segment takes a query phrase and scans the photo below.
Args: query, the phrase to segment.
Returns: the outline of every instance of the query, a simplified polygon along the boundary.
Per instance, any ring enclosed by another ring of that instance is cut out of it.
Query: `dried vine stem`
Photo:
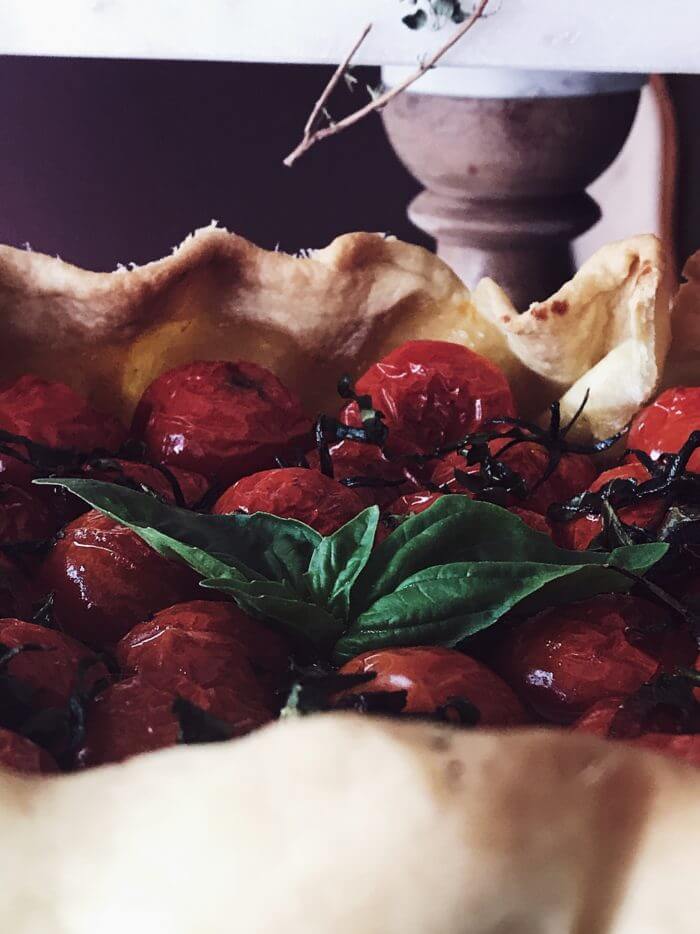
[[[349,53],[337,68],[315,105],[305,126],[302,139],[295,149],[284,159],[284,164],[290,167],[306,152],[317,143],[339,133],[357,123],[372,112],[379,111],[388,103],[403,92],[436,64],[451,48],[455,46],[482,16],[489,0],[480,0],[472,13],[443,46],[424,62],[401,83],[381,94],[365,105],[342,119],[327,126],[317,127],[318,121],[330,96],[338,83],[347,70],[353,58],[371,30],[371,24],[367,25]]]

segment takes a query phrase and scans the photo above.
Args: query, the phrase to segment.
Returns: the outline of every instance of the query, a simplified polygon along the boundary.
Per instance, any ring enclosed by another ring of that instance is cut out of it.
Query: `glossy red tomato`
[[[153,491],[169,503],[176,503],[174,486],[164,472],[155,467],[134,461],[115,459],[103,465],[87,465],[81,474],[88,478],[119,484],[130,482],[144,486]],[[209,489],[209,483],[202,475],[193,472],[174,467],[168,469],[178,486],[187,507],[191,508],[200,502]]]
[[[241,479],[222,495],[211,510],[216,514],[265,512],[286,518],[296,519],[305,523],[324,535],[329,535],[354,517],[366,507],[358,495],[346,486],[314,469],[291,467],[260,472]]]
[[[251,684],[250,690],[254,693],[258,684],[264,685],[270,692],[279,689],[285,681],[289,670],[290,648],[283,638],[259,622],[252,619],[232,603],[212,601],[191,601],[170,607],[157,613],[150,619],[134,627],[117,645],[116,656],[123,672],[129,675],[138,673],[162,685],[182,675],[205,687],[219,686],[248,679]]]
[[[37,711],[50,707],[64,707],[79,688],[89,693],[97,683],[108,678],[107,668],[85,646],[61,632],[17,619],[0,619],[0,645],[10,649],[27,646],[41,646],[40,650],[25,651],[15,656],[4,666],[4,670],[13,678],[28,686],[32,690],[31,706]]]
[[[0,766],[8,768],[23,773],[41,773],[46,774],[58,772],[58,766],[49,753],[28,739],[14,732],[0,728]]]
[[[551,504],[565,502],[588,487],[597,475],[592,461],[588,456],[579,454],[564,454],[552,475],[542,482],[549,463],[549,454],[543,446],[526,441],[509,448],[507,439],[495,439],[489,446],[491,454],[522,478],[529,493],[523,501],[511,495],[507,503],[544,515]],[[439,460],[434,468],[431,478],[433,484],[457,491],[464,489],[455,475],[455,469],[468,474],[477,474],[480,469],[479,465],[467,465],[464,457],[456,451]]]
[[[339,699],[350,693],[363,693],[381,691],[407,691],[404,713],[431,714],[454,698],[467,700],[479,709],[481,726],[512,726],[528,722],[528,717],[520,702],[508,685],[483,664],[455,650],[439,647],[410,647],[372,651],[359,655],[341,667],[339,674],[375,673],[375,678],[340,695]]]
[[[586,550],[603,530],[603,520],[599,517],[585,515],[569,522],[558,522],[554,524],[556,540],[561,547],[576,550]],[[645,529],[654,530],[662,520],[668,508],[662,499],[656,497],[643,500],[638,504],[623,507],[616,512],[624,523]],[[643,482],[650,479],[649,471],[637,460],[631,461],[601,473],[588,489],[592,492],[597,492],[610,482],[619,479],[631,479]]]
[[[626,743],[680,759],[693,766],[700,767],[700,734],[681,734],[657,732],[649,732],[637,737],[620,739]],[[601,700],[588,710],[573,726],[574,730],[606,738],[610,728],[624,697],[619,696]]]
[[[145,442],[151,460],[198,472],[215,484],[229,484],[246,475],[274,466],[276,458],[308,450],[312,443],[310,422],[303,413],[300,401],[268,370],[248,362],[199,361],[178,367],[158,377],[143,394],[135,413],[132,429],[134,435]]]
[[[67,633],[96,648],[110,647],[146,616],[159,610],[198,595],[196,576],[182,565],[159,556],[134,533],[93,509],[68,525],[47,556],[40,571],[39,580],[44,592],[54,594],[54,613],[59,626]]]
[[[367,478],[371,481],[377,481],[378,485],[361,485],[352,487],[353,491],[362,501],[364,506],[376,504],[384,508],[400,494],[421,488],[421,483],[415,473],[416,463],[402,456],[387,456],[379,446],[353,441],[345,440],[330,446],[329,451],[333,465],[334,477],[338,481],[350,478]],[[316,451],[311,451],[306,459],[314,469],[320,469],[320,457]]]
[[[515,624],[504,636],[495,655],[494,666],[521,698],[544,719],[558,723],[570,723],[599,700],[615,695],[632,693],[662,668],[691,664],[698,652],[689,634],[672,627],[665,612],[654,604],[636,597],[612,594],[596,596],[577,603],[547,609],[524,622]]]
[[[111,686],[94,700],[88,708],[85,741],[77,757],[78,765],[89,766],[121,761],[138,754],[174,745],[178,742],[179,728],[178,720],[172,709],[176,697],[181,697],[230,726],[233,736],[240,736],[270,721],[274,713],[259,702],[259,697],[249,697],[248,684],[209,688],[198,685],[183,676],[178,676],[167,687],[157,686],[138,675]]]
[[[53,448],[73,449],[82,452],[91,452],[96,448],[115,453],[126,438],[126,431],[116,418],[97,411],[84,399],[67,386],[59,382],[49,381],[30,374],[26,374],[11,382],[0,385],[0,428],[9,432],[27,437],[34,441]]]
[[[655,458],[664,453],[673,453],[679,451],[692,431],[700,429],[700,387],[677,387],[668,389],[661,393],[655,402],[641,410],[633,420],[627,443],[629,448],[641,450]],[[688,465],[690,471],[700,472],[700,449],[692,455]]]
[[[389,442],[398,439],[410,449],[428,453],[437,448],[457,441],[476,429],[485,421],[498,416],[511,416],[515,413],[512,395],[505,376],[492,362],[461,345],[444,341],[418,340],[404,343],[366,371],[356,383],[356,392],[371,395],[373,406],[384,414],[389,431]],[[360,424],[358,404],[351,402],[340,417],[347,424]]]
[[[389,504],[386,511],[389,515],[401,516],[416,515],[425,511],[429,508],[439,499],[445,494],[434,492],[427,490],[418,490],[418,491],[402,495]]]

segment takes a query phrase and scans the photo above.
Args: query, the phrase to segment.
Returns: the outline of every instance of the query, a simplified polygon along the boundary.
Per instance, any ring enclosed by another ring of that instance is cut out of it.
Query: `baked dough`
[[[495,361],[508,375],[521,412],[528,417],[542,416],[550,403],[561,397],[565,417],[573,413],[587,388],[592,394],[579,430],[583,438],[602,438],[620,430],[655,390],[668,348],[670,291],[661,246],[654,236],[639,237],[600,249],[556,295],[518,316],[502,290],[487,279],[472,294],[443,262],[422,248],[370,233],[347,234],[305,259],[263,250],[235,235],[214,227],[191,234],[169,257],[139,268],[108,273],[88,273],[59,259],[0,246],[0,362],[5,379],[30,371],[67,382],[100,407],[128,419],[143,389],[162,371],[192,359],[243,358],[266,365],[300,394],[310,413],[337,410],[336,382],[345,371],[355,375],[406,339],[429,338],[460,342]]]
[[[679,763],[586,736],[546,730],[498,734],[331,715],[274,725],[243,740],[207,747],[166,750],[79,775],[37,779],[0,772],[0,930],[21,934],[280,934],[690,934],[698,929],[692,894],[700,828],[700,776]],[[556,295],[519,316],[495,283],[483,281],[472,294],[442,262],[423,249],[371,234],[347,234],[306,259],[265,251],[224,230],[208,228],[188,237],[172,256],[140,268],[99,275],[35,253],[0,246],[0,361],[5,380],[29,371],[66,382],[127,421],[145,385],[167,368],[198,358],[244,358],[268,366],[301,395],[310,412],[336,409],[335,381],[344,371],[355,375],[405,339],[430,338],[462,342],[502,366],[525,415],[542,418],[550,402],[561,399],[565,418],[591,390],[579,436],[598,439],[620,429],[657,389],[669,350],[671,291],[659,242],[643,236],[601,249]],[[692,351],[700,345],[700,263],[692,260],[676,306],[671,365],[700,376]]]
[[[467,731],[336,714],[280,722],[238,741],[204,747],[171,749],[70,777],[37,779],[3,776],[0,780],[0,930],[20,934],[390,934],[697,934],[697,913],[693,896],[700,826],[700,778],[696,771],[648,753],[562,731],[524,730],[504,736],[488,731]]]

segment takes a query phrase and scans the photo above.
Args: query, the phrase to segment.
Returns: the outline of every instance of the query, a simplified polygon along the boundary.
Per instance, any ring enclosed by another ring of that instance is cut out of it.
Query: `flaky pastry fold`
[[[498,363],[509,377],[521,414],[539,418],[553,400],[561,399],[564,418],[573,414],[587,389],[591,395],[579,428],[580,436],[598,439],[619,431],[656,390],[669,344],[669,289],[662,250],[656,237],[642,236],[602,248],[555,295],[518,315],[503,291],[489,279],[480,282],[473,294],[441,260],[422,248],[371,233],[341,235],[327,247],[302,258],[265,250],[225,230],[210,226],[191,235],[169,256],[141,267],[96,274],[40,254],[0,246],[0,359],[5,379],[30,371],[68,382],[100,406],[127,419],[142,391],[155,376],[174,365],[198,358],[243,358],[266,365],[300,394],[310,413],[337,408],[336,381],[345,372],[355,375],[405,339],[428,338],[461,342]]]

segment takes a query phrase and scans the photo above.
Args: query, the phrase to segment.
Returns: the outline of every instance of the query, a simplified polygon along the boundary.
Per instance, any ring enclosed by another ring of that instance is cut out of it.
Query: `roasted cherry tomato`
[[[599,516],[584,516],[571,521],[553,523],[557,543],[562,547],[575,550],[586,550],[603,530],[603,520]],[[654,497],[643,500],[636,504],[623,507],[617,511],[620,520],[627,524],[653,531],[661,522],[667,509],[663,498]],[[603,472],[588,488],[590,492],[597,492],[610,482],[620,479],[631,479],[641,482],[651,479],[649,472],[637,459]]]
[[[22,773],[40,773],[47,774],[57,772],[59,767],[49,753],[28,739],[14,732],[0,728],[0,766],[6,767]]]
[[[664,611],[648,601],[630,596],[613,594],[596,596],[577,603],[547,609],[524,622],[515,624],[504,636],[495,655],[495,668],[527,704],[546,720],[558,723],[570,723],[601,699],[615,695],[632,693],[661,669],[692,664],[698,651],[688,632],[673,627]]]
[[[134,533],[93,509],[68,525],[47,556],[39,573],[39,581],[45,593],[54,593],[54,612],[58,625],[67,633],[96,648],[110,647],[146,616],[159,610],[198,595],[197,577],[182,565],[159,556]]]
[[[180,697],[227,724],[231,731],[231,736],[240,736],[270,721],[274,713],[260,702],[259,696],[250,696],[248,682],[210,688],[198,685],[181,675],[174,678],[167,687],[158,686],[138,675],[127,680],[114,684],[93,700],[87,711],[85,742],[77,757],[78,765],[89,766],[122,761],[134,755],[177,744],[180,733],[178,719],[173,710],[174,701]]]
[[[685,443],[692,431],[700,429],[700,387],[677,387],[668,389],[661,393],[655,402],[641,410],[633,419],[627,443],[629,448],[644,451],[656,460],[661,453],[676,453]],[[700,473],[700,449],[692,455],[688,464],[688,470]]]
[[[151,460],[198,472],[217,485],[229,484],[246,475],[274,466],[276,458],[308,450],[312,443],[310,422],[303,413],[300,401],[269,371],[252,363],[204,361],[180,366],[162,375],[151,384],[142,397],[135,413],[132,430],[134,435],[145,442]]]
[[[4,545],[22,544],[45,541],[53,536],[60,527],[60,520],[50,506],[46,498],[34,490],[22,488],[0,483],[0,543]]]
[[[528,441],[509,447],[508,439],[495,439],[489,446],[491,454],[523,479],[528,492],[523,500],[510,494],[506,499],[507,505],[512,505],[544,515],[551,504],[566,501],[587,488],[595,477],[596,471],[592,461],[588,456],[579,454],[564,454],[553,473],[543,481],[549,462],[549,454],[543,446]],[[467,465],[465,458],[456,451],[445,456],[435,465],[431,478],[433,484],[458,492],[464,488],[455,474],[455,469],[466,474],[474,475],[479,473],[480,465]]]
[[[392,455],[390,459],[379,446],[348,440],[344,440],[330,446],[329,451],[333,467],[334,478],[339,481],[343,480],[356,480],[365,481],[352,486],[352,490],[363,502],[364,506],[376,504],[384,508],[400,494],[419,489],[422,485],[415,472],[416,466],[414,461],[403,456]],[[320,469],[320,458],[317,451],[312,451],[308,456],[308,462],[313,468]]]
[[[0,618],[23,618],[31,615],[34,596],[31,583],[22,570],[8,557],[0,552]]]
[[[108,672],[104,664],[86,647],[63,633],[46,627],[16,619],[0,619],[0,658],[6,651],[29,646],[39,648],[21,651],[3,665],[4,672],[29,688],[32,694],[27,703],[36,711],[52,707],[64,707],[75,692],[79,691],[89,694],[98,683],[108,678]],[[3,714],[0,708],[0,722]]]
[[[455,650],[441,647],[408,647],[367,652],[349,661],[339,670],[340,674],[374,673],[374,679],[340,694],[338,700],[349,694],[400,691],[408,692],[403,712],[411,714],[431,714],[454,699],[466,700],[478,709],[480,726],[512,726],[527,722],[528,718],[523,706],[508,685],[483,664]]]
[[[511,416],[515,414],[512,396],[505,376],[493,363],[461,345],[443,341],[419,340],[404,343],[368,369],[356,383],[356,393],[371,396],[373,407],[383,413],[389,430],[389,445],[397,439],[408,449],[428,453],[439,447],[455,442],[474,431],[485,421],[500,416]],[[340,417],[347,425],[361,425],[357,402],[350,402]]]
[[[401,516],[418,514],[426,510],[445,494],[426,491],[417,491],[419,492],[404,495],[393,502],[386,510],[389,515]],[[516,515],[527,525],[536,531],[551,535],[552,529],[546,518],[541,514],[513,506],[508,510]]]
[[[162,470],[150,465],[121,459],[106,459],[91,465],[87,465],[82,472],[82,476],[118,484],[126,484],[146,487],[156,493],[165,501],[172,504],[176,502],[176,485],[187,508],[192,508],[200,502],[209,489],[209,482],[199,474],[174,467]],[[167,473],[171,474],[174,482],[168,477]]]
[[[700,767],[700,734],[685,734],[654,732],[647,732],[637,737],[620,739],[626,743],[680,759],[693,766]],[[606,738],[624,697],[619,696],[603,699],[592,706],[573,726],[574,730]]]
[[[0,453],[0,483],[7,484],[25,489],[32,489],[31,483],[39,474],[32,465],[21,460],[16,457],[6,453]]]
[[[271,691],[281,688],[288,676],[290,650],[285,640],[260,622],[253,620],[232,603],[212,601],[191,601],[170,607],[155,614],[151,619],[134,627],[117,645],[116,655],[122,671],[129,675],[138,673],[161,685],[182,675],[206,688],[249,679],[253,692],[258,682]]]
[[[365,505],[358,495],[346,486],[314,469],[291,467],[263,471],[241,479],[227,490],[217,501],[212,510],[216,514],[265,512],[286,518],[298,519],[325,535],[331,534],[363,510]]]
[[[116,418],[93,409],[85,400],[66,385],[28,374],[0,387],[0,428],[53,448],[71,449],[86,453],[97,449],[115,453],[126,438],[126,431]]]
[[[388,506],[386,511],[389,515],[402,516],[416,515],[425,511],[445,494],[437,492],[432,492],[428,490],[417,490],[419,491],[405,494],[392,501]]]

